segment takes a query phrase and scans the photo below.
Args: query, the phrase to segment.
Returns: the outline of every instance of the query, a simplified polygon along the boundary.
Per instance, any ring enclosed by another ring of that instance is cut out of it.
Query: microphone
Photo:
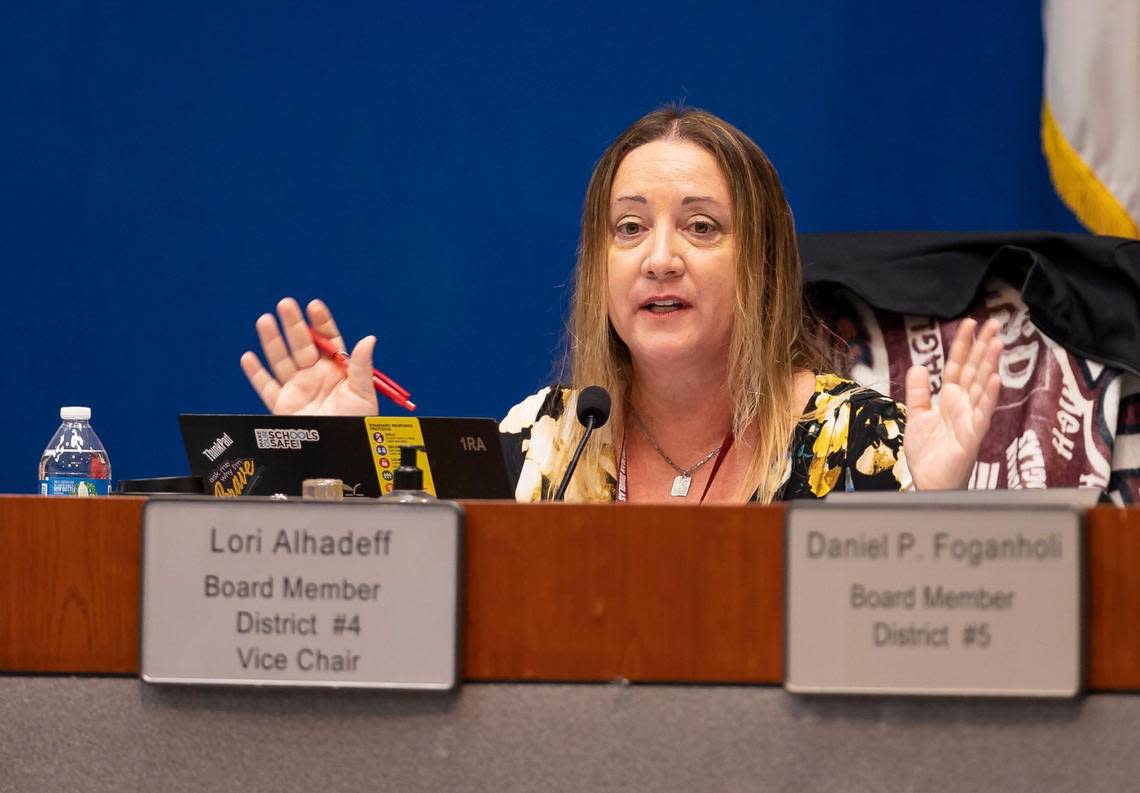
[[[556,501],[562,501],[583,449],[593,430],[604,425],[610,416],[611,400],[608,391],[600,386],[592,385],[582,390],[577,399],[577,419],[585,427],[585,431],[566,470],[563,478],[553,498]]]

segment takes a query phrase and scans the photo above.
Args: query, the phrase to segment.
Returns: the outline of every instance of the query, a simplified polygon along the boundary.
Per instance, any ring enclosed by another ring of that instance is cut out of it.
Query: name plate
[[[448,690],[457,685],[461,509],[450,501],[422,504],[250,500],[151,500],[143,507],[142,679],[151,683],[300,686]]]
[[[786,690],[796,693],[1073,697],[1082,689],[1082,514],[1068,507],[981,508],[961,506],[836,506],[810,504],[789,507],[786,528]]]

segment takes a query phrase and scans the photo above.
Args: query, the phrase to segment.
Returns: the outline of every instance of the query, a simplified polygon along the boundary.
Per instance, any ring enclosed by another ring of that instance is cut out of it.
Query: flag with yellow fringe
[[[1097,233],[1140,238],[1140,0],[1044,0],[1043,16],[1045,45],[1044,97],[1042,107],[1042,143],[1050,174],[1058,194],[1086,228]]]

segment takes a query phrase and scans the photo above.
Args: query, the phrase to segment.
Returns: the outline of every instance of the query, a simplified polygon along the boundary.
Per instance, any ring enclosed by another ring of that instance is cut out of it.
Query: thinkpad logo
[[[226,449],[233,445],[233,440],[225,432],[221,437],[217,438],[211,446],[203,450],[202,454],[208,458],[212,462],[216,460]]]

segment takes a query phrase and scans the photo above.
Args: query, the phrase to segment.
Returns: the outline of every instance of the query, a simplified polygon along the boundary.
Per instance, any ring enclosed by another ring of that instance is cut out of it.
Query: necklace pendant
[[[674,478],[670,496],[677,497],[684,497],[688,494],[692,480],[690,476],[682,474]]]

